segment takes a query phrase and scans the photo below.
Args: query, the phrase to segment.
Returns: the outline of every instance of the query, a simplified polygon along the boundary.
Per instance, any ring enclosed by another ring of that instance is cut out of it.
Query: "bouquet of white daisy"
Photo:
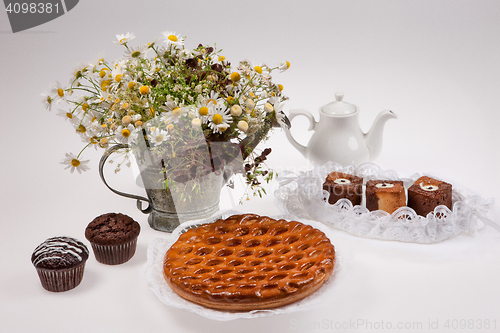
[[[162,160],[175,156],[177,150],[164,148],[191,144],[171,135],[176,131],[183,130],[182,138],[186,138],[186,128],[196,128],[202,132],[207,143],[230,142],[239,147],[244,161],[242,173],[248,186],[253,190],[254,195],[262,195],[261,180],[270,181],[274,173],[267,169],[264,162],[271,149],[258,153],[254,149],[259,142],[265,139],[273,126],[288,123],[281,109],[286,98],[282,93],[283,86],[272,82],[273,71],[283,72],[291,66],[287,61],[273,67],[262,64],[253,64],[247,60],[241,61],[234,70],[229,61],[215,47],[199,45],[191,51],[184,47],[185,38],[172,32],[165,32],[162,39],[155,40],[145,45],[131,46],[130,41],[136,37],[132,34],[118,35],[116,43],[125,47],[125,56],[111,63],[103,59],[80,66],[75,70],[68,86],[55,85],[49,94],[44,94],[44,102],[49,110],[56,104],[64,103],[70,108],[60,111],[60,115],[68,119],[85,144],[78,154],[67,153],[64,163],[73,172],[75,168],[79,172],[88,170],[88,162],[81,159],[82,153],[90,146],[106,148],[111,144],[132,144],[139,136],[144,139],[148,147],[157,147]],[[192,141],[196,141],[196,134]]]

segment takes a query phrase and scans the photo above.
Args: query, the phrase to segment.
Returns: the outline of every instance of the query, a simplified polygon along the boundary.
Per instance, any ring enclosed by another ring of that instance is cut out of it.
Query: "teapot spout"
[[[384,110],[377,116],[369,131],[365,135],[366,142],[369,152],[370,156],[370,160],[376,159],[380,154],[382,149],[383,137],[383,131],[385,123],[390,119],[397,119],[397,115],[393,112],[389,110]]]

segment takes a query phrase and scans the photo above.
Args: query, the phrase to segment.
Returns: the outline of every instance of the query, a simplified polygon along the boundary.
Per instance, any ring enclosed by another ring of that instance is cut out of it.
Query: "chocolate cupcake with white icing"
[[[35,249],[32,255],[31,260],[36,269],[43,287],[47,290],[53,292],[62,292],[70,290],[79,285],[83,278],[85,264],[89,256],[89,252],[86,246],[81,242],[73,238],[61,236],[63,237],[53,237],[46,240],[37,247]]]

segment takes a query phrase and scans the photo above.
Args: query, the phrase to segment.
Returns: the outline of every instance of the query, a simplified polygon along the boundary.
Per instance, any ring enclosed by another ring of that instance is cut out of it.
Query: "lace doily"
[[[338,163],[328,162],[309,171],[297,174],[290,172],[281,172],[279,178],[279,188],[275,193],[280,209],[289,214],[298,218],[310,219],[322,222],[336,229],[342,230],[356,236],[376,239],[418,243],[437,243],[463,233],[474,234],[487,224],[500,231],[500,226],[486,217],[493,205],[492,200],[487,200],[477,195],[469,194],[453,186],[452,195],[452,210],[442,205],[437,207],[425,217],[417,215],[414,210],[409,207],[401,207],[390,215],[383,211],[368,211],[364,205],[365,198],[360,205],[353,206],[348,199],[340,199],[335,205],[330,205],[327,201],[329,194],[322,187],[326,177],[330,173],[336,171],[363,177],[365,182],[371,179],[390,180],[403,180],[406,189],[422,175],[416,174],[408,178],[400,178],[395,171],[389,170],[384,171],[374,163],[364,163],[357,167],[343,167]]]
[[[151,289],[161,302],[169,306],[195,313],[207,318],[220,321],[226,321],[244,318],[255,318],[306,310],[320,307],[326,301],[331,298],[331,293],[335,283],[339,278],[343,259],[339,254],[337,247],[335,247],[336,255],[336,261],[334,271],[329,279],[324,284],[321,288],[311,295],[297,302],[278,308],[266,310],[260,310],[245,312],[227,312],[210,309],[191,302],[184,299],[177,295],[170,287],[165,280],[163,274],[163,267],[164,257],[167,251],[174,242],[178,239],[179,235],[191,228],[207,223],[215,222],[218,218],[226,218],[232,215],[241,213],[236,211],[230,210],[207,219],[190,221],[182,224],[178,227],[166,238],[156,239],[149,245],[147,253],[147,261],[144,267],[143,272],[148,284]],[[322,223],[311,221],[305,221],[301,219],[300,222],[310,225],[324,232],[328,238],[333,239],[331,235],[332,231]],[[272,218],[279,219],[283,218],[287,220],[287,216],[273,216]]]

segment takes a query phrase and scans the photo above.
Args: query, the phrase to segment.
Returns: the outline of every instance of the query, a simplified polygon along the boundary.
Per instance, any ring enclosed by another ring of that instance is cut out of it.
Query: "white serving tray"
[[[390,180],[402,180],[407,188],[422,175],[415,174],[407,178],[400,178],[395,171],[389,170],[384,171],[374,163],[364,163],[357,167],[343,167],[338,163],[329,162],[322,166],[316,166],[311,170],[297,174],[290,172],[281,172],[278,178],[280,185],[275,194],[279,206],[285,213],[298,218],[318,221],[337,229],[342,230],[356,236],[377,239],[416,243],[435,243],[443,241],[463,233],[473,234],[486,225],[490,225],[500,231],[500,226],[486,217],[493,205],[492,200],[486,200],[478,195],[474,195],[453,186],[452,195],[452,211],[445,206],[439,206],[425,217],[417,215],[411,207],[401,207],[392,214],[381,211],[369,212],[362,201],[361,205],[354,206],[348,199],[340,199],[336,204],[332,205],[327,202],[329,194],[322,187],[326,177],[330,173],[336,171],[363,177],[365,182],[371,179]]]

